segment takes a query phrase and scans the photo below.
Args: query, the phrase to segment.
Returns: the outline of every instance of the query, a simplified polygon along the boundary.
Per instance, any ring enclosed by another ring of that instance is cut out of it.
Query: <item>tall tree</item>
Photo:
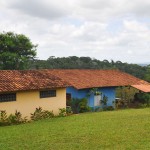
[[[8,69],[12,70],[17,69],[23,70],[21,69],[28,69],[28,65],[30,61],[34,59],[36,55],[36,49],[37,45],[32,44],[32,43],[29,38],[22,34],[16,34],[12,32],[2,32],[4,33],[0,33],[0,69],[4,69],[4,70]]]

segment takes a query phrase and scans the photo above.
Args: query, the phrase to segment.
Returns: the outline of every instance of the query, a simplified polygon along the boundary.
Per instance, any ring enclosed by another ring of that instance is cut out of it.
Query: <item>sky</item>
[[[106,59],[115,61],[119,60],[123,62],[134,63],[150,63],[150,0],[0,0],[0,32],[6,32],[11,31],[18,34],[23,34],[30,38],[33,44],[38,44],[37,51],[37,59],[46,59],[51,56],[59,57],[76,56],[86,56],[97,59],[102,60]]]

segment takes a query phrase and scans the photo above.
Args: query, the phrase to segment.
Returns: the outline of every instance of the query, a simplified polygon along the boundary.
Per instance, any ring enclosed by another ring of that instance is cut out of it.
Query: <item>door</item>
[[[71,93],[66,93],[66,104],[67,106],[71,106]]]
[[[100,106],[101,104],[101,95],[95,95],[94,98],[94,106]]]

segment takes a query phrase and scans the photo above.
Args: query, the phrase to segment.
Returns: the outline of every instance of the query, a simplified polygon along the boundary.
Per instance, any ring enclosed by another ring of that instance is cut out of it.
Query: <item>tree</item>
[[[144,78],[146,81],[150,82],[150,65],[148,65],[146,69],[146,72]]]
[[[0,69],[7,70],[5,69],[15,70],[13,69],[18,69],[22,70],[23,69],[28,69],[28,66],[29,62],[35,58],[36,54],[36,49],[37,45],[33,45],[29,38],[22,34],[16,34],[12,32],[2,32],[4,33],[0,33]]]

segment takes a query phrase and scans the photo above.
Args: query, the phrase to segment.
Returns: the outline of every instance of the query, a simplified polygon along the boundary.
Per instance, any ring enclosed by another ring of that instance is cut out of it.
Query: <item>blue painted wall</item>
[[[102,92],[102,99],[104,95],[108,97],[107,107],[108,106],[113,106],[113,103],[112,103],[115,99],[115,87],[106,87],[102,88],[98,88],[99,91]],[[67,93],[71,93],[72,98],[83,98],[87,97],[87,96],[91,89],[84,89],[78,90],[72,87],[68,87],[67,89]],[[91,94],[89,98],[88,96],[88,104],[90,107],[94,107],[94,94]]]
[[[115,95],[116,95],[115,91],[115,87],[104,87],[106,88],[101,88],[100,90],[102,93],[102,98],[104,95],[108,97],[107,107],[108,106],[113,106],[113,101],[115,101]]]

